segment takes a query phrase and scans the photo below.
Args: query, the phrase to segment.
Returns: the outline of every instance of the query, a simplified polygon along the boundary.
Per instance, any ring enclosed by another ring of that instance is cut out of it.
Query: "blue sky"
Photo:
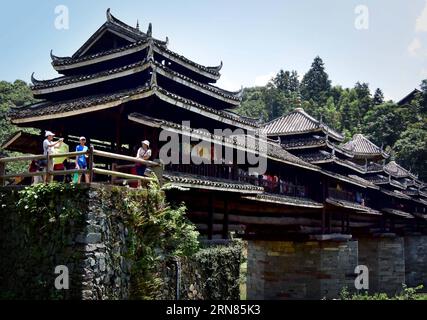
[[[37,78],[44,79],[57,76],[50,65],[49,52],[52,48],[57,56],[68,56],[73,54],[105,20],[105,10],[110,7],[113,14],[124,22],[135,25],[138,18],[143,31],[152,21],[154,37],[161,39],[169,37],[171,49],[205,65],[217,65],[223,60],[222,80],[218,84],[232,91],[243,86],[263,85],[278,69],[295,70],[301,75],[307,71],[316,55],[322,57],[333,84],[353,86],[356,81],[368,82],[372,90],[381,87],[388,99],[399,99],[418,85],[427,75],[427,0],[334,0],[264,1],[222,0],[138,1],[128,0],[56,1],[52,0],[34,1],[15,0],[11,1],[2,1],[0,13],[0,80],[12,81],[18,79],[29,81],[31,73],[35,72]],[[55,8],[60,4],[69,8],[69,30],[59,30],[55,28]],[[364,5],[369,14],[367,29],[356,29],[355,22],[360,15],[354,11],[358,5]]]

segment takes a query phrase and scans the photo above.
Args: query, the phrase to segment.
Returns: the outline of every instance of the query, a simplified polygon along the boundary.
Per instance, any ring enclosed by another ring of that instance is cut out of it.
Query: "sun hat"
[[[79,139],[79,141],[85,140],[87,139],[83,136],[82,135]]]
[[[51,136],[55,136],[55,134],[53,132],[49,131],[45,131],[45,137]]]
[[[142,140],[142,144],[148,145],[146,146],[149,147],[150,146],[150,142],[148,140],[144,140],[143,142]]]

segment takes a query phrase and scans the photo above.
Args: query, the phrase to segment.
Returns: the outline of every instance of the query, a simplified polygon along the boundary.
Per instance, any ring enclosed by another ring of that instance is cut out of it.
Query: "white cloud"
[[[422,47],[421,42],[418,38],[414,38],[410,44],[409,43],[408,50],[409,54],[413,56],[417,56],[419,54],[421,47]]]
[[[257,86],[265,86],[275,75],[274,71],[264,75],[260,75],[255,78],[254,85]]]
[[[427,32],[427,0],[425,1],[425,5],[422,11],[420,16],[417,18],[416,23],[416,31],[419,32]]]

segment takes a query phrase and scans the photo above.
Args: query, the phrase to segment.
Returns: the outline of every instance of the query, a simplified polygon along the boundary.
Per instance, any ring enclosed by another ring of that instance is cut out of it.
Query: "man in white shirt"
[[[43,147],[44,155],[49,155],[53,154],[53,148],[58,147],[60,146],[64,139],[59,139],[58,141],[54,142],[53,141],[55,134],[50,131],[46,131],[45,134],[46,139],[43,142]],[[54,167],[54,163],[52,158],[50,158],[49,162],[45,164],[47,165],[49,171],[52,171]],[[47,181],[47,176],[45,176],[45,182],[51,182],[51,178],[49,179],[50,181]]]
[[[141,146],[138,150],[136,157],[137,159],[144,160],[148,160],[151,158],[152,152],[150,148],[149,149],[150,143],[148,140],[145,140],[141,142]],[[138,176],[139,175],[144,177],[145,173],[147,167],[143,164],[137,163],[136,168]]]

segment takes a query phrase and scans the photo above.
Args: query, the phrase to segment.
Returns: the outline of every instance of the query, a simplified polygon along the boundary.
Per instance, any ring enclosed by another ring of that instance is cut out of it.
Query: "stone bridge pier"
[[[368,266],[369,273],[369,293],[386,293],[390,296],[400,292],[405,281],[405,251],[404,238],[396,236],[393,234],[382,234],[382,235],[358,238],[359,246],[359,264]]]
[[[248,264],[247,299],[317,299],[337,297],[344,286],[353,286],[354,280],[354,270],[358,260],[358,245],[357,241],[293,241],[270,241],[248,240]]]
[[[415,234],[411,235],[406,235],[404,238],[405,264],[405,283],[410,287],[415,287],[420,285],[424,285],[423,291],[427,293],[427,235]]]
[[[423,284],[425,290],[427,283],[427,235],[419,235],[398,236],[393,234],[382,234],[378,235],[347,240],[278,241],[266,240],[248,240],[248,262],[247,299],[269,299],[273,300],[286,299],[308,299],[337,298],[343,287],[347,287],[350,292],[355,292],[355,267],[359,265],[367,265],[369,272],[369,293],[379,292],[391,295],[401,292],[403,284],[413,287]]]

